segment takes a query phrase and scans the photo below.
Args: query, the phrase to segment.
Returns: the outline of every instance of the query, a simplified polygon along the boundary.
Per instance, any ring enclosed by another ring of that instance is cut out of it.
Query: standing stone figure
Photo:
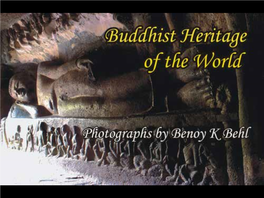
[[[57,158],[61,157],[65,155],[65,152],[63,142],[63,138],[61,134],[61,129],[59,128],[56,129],[57,145],[57,149],[58,153],[57,154]]]
[[[34,128],[33,130],[33,125],[29,125],[31,126],[28,126],[28,131],[26,137],[26,146],[25,150],[26,152],[29,146],[30,153],[31,152],[35,151],[34,150],[34,141],[33,132]]]
[[[62,129],[63,139],[64,150],[65,156],[63,157],[68,158],[72,157],[71,156],[70,149],[71,144],[70,146],[69,142],[69,134],[67,130],[66,129],[66,125],[63,125],[61,131]]]
[[[40,122],[39,125],[37,133],[37,138],[38,150],[40,153],[42,149],[47,143],[46,139],[47,141],[46,135],[47,137],[47,126],[44,122]]]
[[[20,150],[22,148],[23,138],[21,138],[21,127],[19,124],[17,127],[17,132],[15,133],[14,142],[15,149]]]

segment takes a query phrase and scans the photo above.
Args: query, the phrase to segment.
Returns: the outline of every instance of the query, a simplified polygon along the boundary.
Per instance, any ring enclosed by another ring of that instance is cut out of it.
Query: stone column
[[[250,95],[248,94],[249,90],[246,88],[249,82],[251,76],[246,72],[246,68],[252,65],[245,65],[245,61],[243,59],[241,68],[236,70],[238,96],[239,110],[238,108],[239,118],[239,127],[244,127],[246,128],[252,125],[250,118],[254,112],[250,111],[250,104],[249,100]],[[253,135],[257,132],[253,130],[249,135],[249,138],[241,140],[243,156],[244,181],[245,185],[252,185],[256,184],[257,180],[257,174],[259,166],[257,154],[254,151],[253,144],[254,146]],[[234,32],[243,32],[247,31],[247,27],[246,18],[244,13],[225,13],[226,22],[229,29]],[[247,49],[242,44],[238,44],[240,45],[235,49],[239,54]]]

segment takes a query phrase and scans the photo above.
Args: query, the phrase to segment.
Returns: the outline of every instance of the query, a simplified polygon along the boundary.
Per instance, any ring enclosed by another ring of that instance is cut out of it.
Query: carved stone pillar
[[[250,107],[249,96],[250,98],[249,92],[246,88],[249,82],[251,75],[245,70],[249,67],[252,65],[246,65],[242,63],[242,67],[236,70],[237,84],[238,93],[239,111],[238,109],[239,117],[239,127],[244,127],[246,128],[253,125],[250,120],[254,112],[250,112]],[[258,157],[254,150],[254,139],[253,139],[255,131],[254,130],[249,134],[249,138],[243,139],[241,140],[243,156],[244,176],[244,181],[246,185],[252,185],[256,184],[257,180],[257,175],[259,167]],[[239,14],[229,13],[225,13],[226,22],[229,30],[236,32],[243,32],[247,31],[247,25],[246,21],[245,14],[241,13]],[[245,47],[241,45],[235,49],[239,55],[243,51],[245,51]]]

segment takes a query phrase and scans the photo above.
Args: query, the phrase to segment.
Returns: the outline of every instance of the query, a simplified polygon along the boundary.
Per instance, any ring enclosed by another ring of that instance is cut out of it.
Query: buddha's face
[[[10,79],[9,84],[9,92],[12,98],[13,98],[18,101],[23,103],[27,103],[31,104],[36,102],[36,81],[33,75],[28,74],[24,74],[18,73],[20,74],[16,74]]]

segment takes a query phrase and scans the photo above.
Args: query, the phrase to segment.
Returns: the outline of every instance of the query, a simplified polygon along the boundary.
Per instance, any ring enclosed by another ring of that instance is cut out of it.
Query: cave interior
[[[263,63],[264,51],[264,14],[250,13],[231,14],[227,13],[1,13],[1,142],[10,148],[43,152],[48,157],[70,158],[80,163],[94,163],[98,166],[107,166],[120,167],[140,173],[138,177],[155,177],[166,184],[185,185],[245,185],[264,184],[264,125],[262,113],[264,112],[264,97],[263,93],[264,75]],[[154,58],[161,51],[168,56],[180,50],[183,57],[191,57],[195,53],[209,53],[213,51],[220,57],[227,57],[232,51],[226,43],[205,43],[201,44],[189,43],[106,43],[103,33],[112,26],[124,31],[131,32],[140,25],[144,27],[155,26],[168,32],[174,30],[179,34],[185,28],[199,27],[203,32],[210,31],[215,27],[224,32],[231,31],[248,32],[247,42],[233,50],[247,52],[243,64],[243,68],[237,69],[222,68],[216,69],[209,67],[205,70],[195,68],[193,63],[186,69],[163,68],[160,64],[151,75],[143,68],[144,60],[150,57]],[[116,142],[110,139],[84,139],[81,134],[85,127],[96,127],[100,130],[139,130],[145,126],[154,131],[160,126],[168,130],[178,127],[190,131],[208,131],[212,128],[231,128],[238,131],[241,127],[251,127],[249,138],[241,139],[223,139],[219,141],[206,137],[201,144],[193,139],[177,139],[170,138],[162,143],[159,139],[139,139],[135,142],[126,139]],[[18,131],[23,140],[17,139]]]

